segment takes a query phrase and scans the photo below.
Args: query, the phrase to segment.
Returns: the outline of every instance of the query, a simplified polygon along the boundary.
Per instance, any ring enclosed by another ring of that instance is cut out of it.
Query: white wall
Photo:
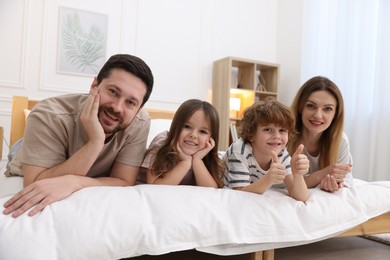
[[[302,61],[301,57],[302,53],[301,46],[302,46],[303,20],[303,0],[279,0],[278,16],[277,23],[277,39],[276,43],[277,45],[276,60],[281,66],[280,87],[278,95],[279,100],[287,105],[291,104],[296,93],[305,79],[302,79],[301,74],[301,67]]]
[[[60,74],[56,72],[59,7],[63,6],[108,15],[108,25],[107,58],[116,53],[129,53],[139,56],[149,64],[155,76],[155,86],[149,102],[145,106],[169,109],[175,109],[185,100],[191,98],[211,100],[212,65],[213,61],[228,56],[233,56],[277,63],[281,63],[281,87],[279,91],[281,100],[289,103],[300,83],[299,77],[300,67],[300,17],[302,0],[287,1],[281,0],[115,0],[0,0],[0,124],[5,127],[5,136],[8,142],[11,110],[11,99],[13,95],[24,95],[38,99],[61,94],[88,91],[93,77]],[[3,159],[9,149],[4,146]]]

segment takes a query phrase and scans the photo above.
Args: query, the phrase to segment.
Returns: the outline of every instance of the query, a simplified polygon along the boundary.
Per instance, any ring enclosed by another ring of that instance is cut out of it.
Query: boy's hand
[[[268,172],[265,176],[268,177],[268,181],[271,186],[275,184],[281,184],[285,178],[285,166],[279,163],[279,162],[277,154],[273,151],[271,151],[272,158],[271,165],[271,166]]]
[[[291,159],[291,164],[292,172],[294,175],[297,174],[303,175],[307,173],[309,170],[309,161],[306,156],[307,155],[301,154],[304,148],[304,144],[300,144],[297,148]]]

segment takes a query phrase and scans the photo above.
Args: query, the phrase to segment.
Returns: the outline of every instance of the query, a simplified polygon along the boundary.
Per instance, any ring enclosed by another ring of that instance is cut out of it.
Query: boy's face
[[[271,151],[275,151],[277,155],[286,147],[288,140],[288,130],[282,127],[271,124],[267,125],[261,125],[257,126],[256,134],[253,137],[253,142],[251,139],[251,144],[254,151],[257,155],[261,155],[268,159],[271,155]]]

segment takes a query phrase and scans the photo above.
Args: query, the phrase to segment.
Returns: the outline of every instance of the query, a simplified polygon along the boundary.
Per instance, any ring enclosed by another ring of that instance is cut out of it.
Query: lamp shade
[[[230,98],[230,110],[235,111],[240,111],[241,103],[241,99],[239,98],[234,97]]]

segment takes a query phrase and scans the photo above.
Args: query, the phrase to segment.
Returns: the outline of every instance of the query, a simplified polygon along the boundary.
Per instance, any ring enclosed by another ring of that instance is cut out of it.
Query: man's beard
[[[118,123],[119,123],[113,130],[109,131],[107,131],[104,129],[105,134],[107,135],[111,135],[116,133],[117,132],[124,130],[127,126],[123,126],[122,121],[123,123],[123,119],[120,113],[113,111],[114,110],[110,107],[100,107],[99,110],[99,114],[102,113],[107,113],[111,116],[118,119]],[[102,123],[102,122],[99,123],[103,124]],[[98,120],[100,121],[100,119]]]

